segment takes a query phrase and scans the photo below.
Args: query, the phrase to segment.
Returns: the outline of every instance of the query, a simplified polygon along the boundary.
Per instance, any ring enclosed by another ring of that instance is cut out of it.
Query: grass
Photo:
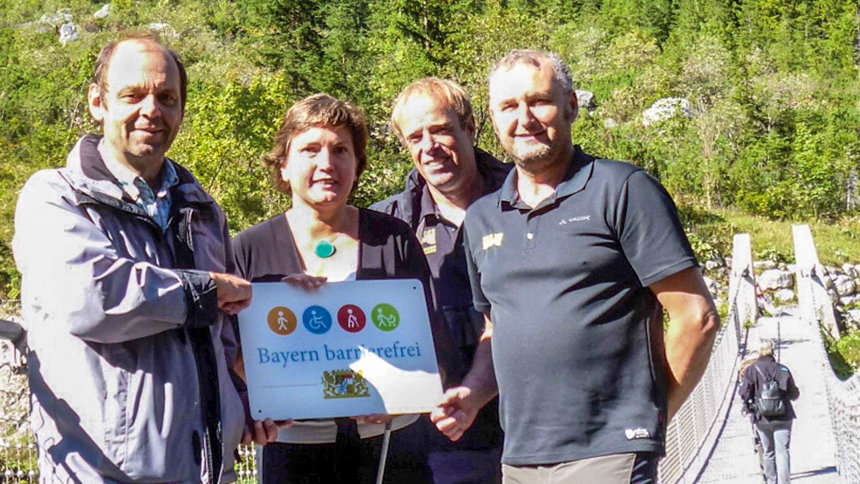
[[[848,262],[854,264],[860,263],[860,217],[848,218],[832,222],[822,221],[777,221],[728,209],[709,211],[683,205],[681,213],[694,245],[700,258],[708,258],[701,249],[696,247],[696,240],[704,241],[722,255],[728,257],[731,253],[733,235],[740,233],[749,233],[751,240],[754,260],[773,260],[778,262],[795,263],[792,230],[793,225],[809,225],[818,254],[819,260],[824,265],[838,266]]]

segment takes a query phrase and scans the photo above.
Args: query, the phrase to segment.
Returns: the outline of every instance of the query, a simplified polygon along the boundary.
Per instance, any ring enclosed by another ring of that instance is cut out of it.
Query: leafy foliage
[[[860,367],[860,333],[856,332],[843,336],[840,340],[836,342],[835,346],[837,351],[855,373]]]
[[[834,340],[827,331],[822,330],[821,333],[833,370],[839,378],[846,379],[852,376],[860,367],[860,332],[855,332],[844,335],[838,340]]]
[[[571,66],[577,88],[593,92],[596,104],[590,110],[582,109],[572,137],[587,151],[603,157],[630,161],[650,171],[678,198],[693,245],[702,258],[727,251],[735,225],[701,215],[734,208],[778,220],[816,219],[830,221],[856,216],[856,168],[860,159],[860,46],[858,4],[847,0],[776,2],[769,0],[457,0],[223,0],[216,2],[113,0],[107,18],[92,17],[101,5],[83,0],[54,1],[24,0],[8,4],[0,16],[0,297],[15,297],[18,284],[10,247],[15,197],[26,179],[36,170],[63,165],[68,150],[80,134],[98,130],[88,117],[84,95],[99,47],[124,31],[154,28],[182,55],[190,75],[188,108],[182,130],[169,155],[190,168],[223,205],[235,232],[287,208],[290,201],[274,192],[258,160],[269,148],[281,117],[292,102],[319,90],[352,100],[367,113],[370,123],[369,167],[351,201],[363,207],[398,190],[411,164],[387,125],[395,95],[411,81],[428,74],[457,80],[472,94],[479,128],[479,144],[495,154],[503,155],[488,124],[485,78],[494,61],[514,47],[557,51]],[[656,100],[669,96],[688,99],[694,115],[643,126],[641,113]],[[62,46],[56,39],[66,12],[78,27],[79,39]]]

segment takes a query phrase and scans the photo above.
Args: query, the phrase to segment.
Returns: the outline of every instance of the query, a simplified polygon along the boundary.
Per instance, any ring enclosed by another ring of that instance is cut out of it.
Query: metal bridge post
[[[846,381],[840,381],[833,372],[819,328],[823,326],[830,335],[838,339],[839,333],[831,301],[824,285],[824,271],[819,262],[812,236],[808,226],[802,225],[793,227],[797,274],[798,298],[804,320],[812,326],[812,335],[818,341],[816,355],[822,371],[828,402],[828,411],[835,440],[837,469],[840,481],[844,484],[855,484],[860,482],[860,373],[856,373]]]
[[[738,347],[742,347],[743,327],[748,321],[752,326],[757,322],[758,312],[750,235],[745,233],[735,235],[733,239],[733,248],[731,274],[729,284],[729,313],[733,312],[732,303],[735,307],[736,336],[738,339]],[[731,300],[734,294],[734,301]]]
[[[839,339],[840,335],[832,305],[824,283],[824,278],[827,277],[819,261],[816,248],[808,225],[792,226],[797,270],[798,301],[805,321],[820,321],[833,338]]]

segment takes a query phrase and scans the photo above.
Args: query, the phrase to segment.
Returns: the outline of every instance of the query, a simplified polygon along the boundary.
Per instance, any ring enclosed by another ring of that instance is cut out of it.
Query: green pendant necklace
[[[314,250],[315,255],[323,259],[328,258],[335,254],[336,248],[332,242],[325,240],[321,240],[315,245]]]

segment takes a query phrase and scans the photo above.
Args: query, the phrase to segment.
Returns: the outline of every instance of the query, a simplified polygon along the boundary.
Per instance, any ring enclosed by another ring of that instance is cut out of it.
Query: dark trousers
[[[263,447],[259,477],[261,484],[375,484],[382,443],[382,436],[362,440],[359,450],[357,470],[354,466],[349,472],[343,472],[343,466],[344,456],[339,455],[335,444],[302,444],[272,443]],[[389,484],[409,483],[414,484],[432,484],[431,471],[427,463],[427,441],[426,436],[417,425],[413,424],[402,429],[392,432],[384,475],[384,483]]]
[[[500,447],[492,449],[468,450],[456,449],[441,451],[431,451],[429,459],[430,467],[432,468],[434,484],[501,484],[502,480],[501,466],[500,461],[502,449]]]

